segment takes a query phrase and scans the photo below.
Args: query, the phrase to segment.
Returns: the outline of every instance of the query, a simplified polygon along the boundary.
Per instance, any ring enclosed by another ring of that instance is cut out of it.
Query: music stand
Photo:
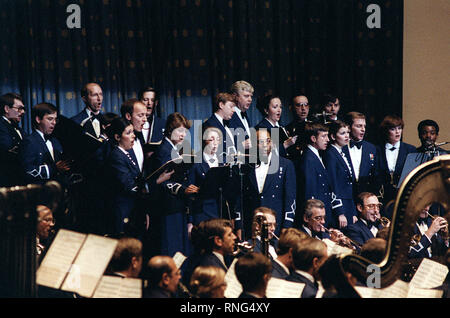
[[[219,198],[220,206],[219,204],[220,212],[220,217],[223,218],[223,204],[222,206],[223,198],[223,190],[229,180],[229,166],[220,166],[218,167],[214,167],[209,169],[203,181],[200,185],[200,190],[198,196],[199,199],[202,200],[208,199],[216,196],[217,193],[219,193]],[[229,219],[231,220],[231,215],[229,215]]]

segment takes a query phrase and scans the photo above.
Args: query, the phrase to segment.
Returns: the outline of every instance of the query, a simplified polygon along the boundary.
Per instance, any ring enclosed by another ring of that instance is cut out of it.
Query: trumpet
[[[252,245],[247,242],[243,241],[245,242],[235,242],[234,246],[234,250],[232,254],[233,256],[237,256],[241,254],[244,254],[255,251],[254,250],[254,244]]]
[[[376,222],[380,224],[383,228],[385,228],[389,226],[390,226],[390,220],[386,217],[377,217]]]
[[[259,212],[254,216],[252,227],[252,240],[253,244],[249,244],[248,242],[236,242],[234,248],[233,257],[243,253],[253,252],[256,245],[257,237],[260,237],[261,241],[261,252],[268,258],[269,252],[268,253],[270,241],[269,238],[269,225],[267,219],[263,213]]]
[[[449,238],[448,223],[445,219],[445,228],[441,229],[438,233],[440,233],[440,234],[444,240],[448,240]],[[436,218],[436,217],[432,215],[427,211],[426,210],[427,215],[434,221]]]
[[[333,229],[329,229],[320,224],[320,225],[325,231],[326,232],[330,234],[330,236],[335,238],[335,240],[332,239],[332,241],[336,242],[338,245],[349,248],[354,250],[359,249],[363,246],[359,243],[351,239],[344,235],[339,231],[340,235],[336,232],[338,230]]]

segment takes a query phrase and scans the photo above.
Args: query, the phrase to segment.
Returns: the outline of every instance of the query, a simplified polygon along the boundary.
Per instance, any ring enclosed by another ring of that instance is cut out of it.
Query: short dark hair
[[[14,101],[15,99],[20,100],[23,104],[23,99],[21,96],[21,95],[14,93],[7,93],[1,96],[0,97],[0,115],[6,114],[5,113],[4,106],[12,107],[14,105]]]
[[[55,105],[48,103],[42,103],[35,105],[32,109],[31,115],[32,117],[32,124],[34,128],[38,127],[38,124],[35,119],[37,117],[41,119],[46,115],[49,114],[57,113],[58,111],[57,107]]]
[[[355,200],[355,205],[359,205],[358,204],[362,206],[364,205],[364,200],[367,198],[374,196],[376,197],[377,196],[373,193],[369,192],[362,192],[358,194]]]
[[[120,113],[121,111],[121,116],[125,118],[126,113],[127,114],[132,115],[134,110],[134,105],[137,103],[143,103],[138,99],[136,98],[132,98],[127,100],[121,105]]]
[[[361,250],[360,255],[365,258],[373,262],[378,264],[379,263],[383,260],[385,253],[387,243],[385,239],[379,238],[372,238],[368,240],[367,240],[361,248]]]
[[[231,221],[224,219],[211,219],[204,222],[201,228],[201,234],[200,234],[203,238],[204,248],[206,252],[212,252],[215,246],[214,239],[217,236],[223,239],[227,227],[233,229]]]
[[[337,121],[332,121],[328,124],[329,130],[330,137],[331,136],[336,136],[337,132],[342,128],[344,127],[348,127],[350,126],[346,123],[340,120],[335,120]]]
[[[178,128],[182,126],[183,126],[187,129],[191,128],[190,127],[190,124],[187,118],[180,113],[176,112],[171,114],[167,117],[165,130],[164,132],[164,136],[169,137],[170,137],[173,131]]]
[[[274,95],[270,94],[270,95],[263,96],[259,98],[258,98],[256,106],[264,118],[265,116],[266,118],[270,103],[273,99],[278,98],[281,100],[281,99],[278,95]]]
[[[227,93],[218,93],[214,98],[213,112],[215,113],[215,112],[219,110],[220,107],[219,106],[220,103],[232,102],[236,104],[236,98],[234,95]]]
[[[347,113],[344,117],[344,122],[348,124],[350,128],[353,124],[353,122],[357,119],[366,119],[366,116],[362,113],[354,111]]]
[[[107,132],[108,137],[111,139],[114,144],[118,143],[116,139],[114,137],[116,134],[120,136],[121,136],[124,130],[130,125],[131,125],[131,122],[126,119],[122,117],[118,117],[114,119],[113,119],[110,126],[108,127]]]
[[[244,255],[240,257],[235,265],[235,270],[236,276],[242,286],[244,291],[253,291],[261,287],[265,283],[263,279],[264,275],[272,272],[272,265],[269,259],[264,255],[259,253],[251,252]]]
[[[439,134],[439,126],[436,121],[429,119],[425,119],[427,120],[424,120],[419,123],[417,128],[419,137],[420,137],[421,132],[424,127],[427,126],[431,126],[435,128],[436,130],[436,134]]]
[[[117,272],[121,271],[126,270],[130,267],[133,257],[142,257],[142,243],[137,239],[128,237],[124,237],[119,240],[112,258],[110,264],[112,271]]]
[[[328,93],[323,95],[322,94],[321,103],[323,109],[329,102],[334,103],[337,99],[337,97],[335,95],[329,94]]]
[[[305,137],[308,145],[312,143],[311,138],[313,136],[318,136],[319,132],[328,132],[328,127],[323,124],[319,123],[306,123],[305,128]]]
[[[400,117],[396,115],[387,115],[383,120],[380,125],[379,127],[381,135],[384,140],[387,140],[389,135],[389,130],[400,125],[403,130],[404,126],[404,122],[401,117]]]
[[[138,97],[141,101],[143,99],[143,95],[147,92],[153,92],[155,95],[155,101],[159,100],[159,96],[158,91],[154,88],[150,86],[147,86],[147,87],[140,89],[138,93]]]
[[[313,265],[313,258],[320,258],[324,255],[323,251],[327,252],[327,247],[325,243],[320,240],[310,237],[306,238],[308,239],[303,240],[294,246],[292,254],[294,266],[296,270],[308,271]]]

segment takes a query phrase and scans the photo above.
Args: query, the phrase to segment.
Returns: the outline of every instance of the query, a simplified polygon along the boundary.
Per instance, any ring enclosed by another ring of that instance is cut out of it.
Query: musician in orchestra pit
[[[274,131],[277,130],[278,140],[274,140],[274,151],[278,155],[283,157],[287,157],[288,149],[296,143],[297,136],[289,137],[286,129],[279,124],[281,118],[282,110],[282,104],[281,100],[278,96],[274,95],[268,95],[258,99],[257,108],[265,118],[259,123],[254,128],[258,130],[262,128],[270,130],[272,136],[274,135]]]
[[[96,138],[99,138],[101,133],[101,125],[102,121],[101,112],[103,100],[103,95],[102,88],[96,83],[88,83],[81,89],[81,95],[82,99],[86,106],[83,111],[71,118],[75,122],[83,127],[84,132],[87,133]]]
[[[377,238],[372,238],[366,241],[366,243],[361,247],[360,256],[361,256],[371,261],[376,264],[380,264],[383,259],[385,255],[386,250],[387,242],[386,240],[382,238],[376,237]]]
[[[143,277],[148,280],[148,287],[143,290],[143,298],[174,298],[176,295],[181,277],[181,271],[177,267],[172,257],[166,256],[154,256],[149,261],[144,271]]]
[[[435,156],[443,155],[449,152],[439,147],[435,147],[439,134],[439,126],[434,120],[428,119],[420,122],[417,127],[418,131],[418,135],[421,143],[421,146],[416,149],[417,152],[424,153],[431,151],[436,151]]]
[[[235,218],[236,224],[237,234],[241,239],[246,240],[251,237],[251,227],[253,219],[253,211],[257,208],[262,206],[272,209],[276,212],[276,228],[274,232],[277,236],[281,234],[281,229],[292,227],[295,218],[296,202],[296,188],[295,169],[293,164],[290,160],[278,156],[273,152],[271,136],[268,130],[260,129],[256,133],[258,152],[258,163],[253,167],[249,168],[249,173],[244,174],[243,185],[243,190],[236,200]],[[244,231],[244,236],[242,233],[242,228]]]
[[[317,294],[318,288],[317,277],[318,279],[318,271],[321,266],[326,260],[328,256],[327,249],[327,245],[319,240],[311,238],[306,238],[295,245],[292,252],[293,262],[295,270],[286,278],[286,280],[299,283],[304,283],[305,285],[302,293],[301,298],[315,298]]]
[[[119,240],[111,260],[108,266],[108,270],[107,275],[115,276],[125,278],[139,278],[142,268],[143,258],[142,254],[143,246],[141,241],[135,238],[127,237],[123,237],[119,239]]]
[[[299,229],[310,237],[322,240],[326,238],[330,238],[330,234],[326,232],[324,228],[326,216],[325,206],[323,202],[319,200],[315,199],[308,199],[305,205],[305,210],[303,216],[303,223]]]
[[[158,93],[155,88],[151,87],[146,87],[139,92],[138,97],[143,104],[147,107],[147,112],[146,114],[147,120],[142,130],[145,143],[156,142],[160,142],[163,138],[166,122],[163,118],[157,117],[157,109],[159,105],[159,97]]]
[[[377,155],[379,162],[379,175],[384,191],[383,203],[386,204],[390,201],[395,199],[398,190],[397,186],[408,154],[416,152],[415,147],[401,141],[404,124],[403,120],[399,117],[395,115],[389,115],[385,117],[380,125],[380,132],[385,143],[377,147]]]
[[[55,137],[51,136],[55,127],[58,115],[57,109],[54,105],[47,103],[42,103],[32,107],[33,132],[29,135],[25,137],[20,146],[19,151],[19,159],[24,175],[24,179],[26,183],[30,183],[43,184],[50,180],[55,180],[61,183],[63,187],[67,185],[67,179],[65,175],[70,169],[70,163],[62,160],[63,150],[61,144]]]
[[[225,271],[221,268],[213,266],[198,266],[195,270],[191,278],[190,283],[190,290],[194,295],[195,298],[225,298],[224,294],[227,286],[225,279]]]
[[[55,225],[55,220],[51,209],[44,205],[37,205],[36,209],[37,215],[37,220],[36,241],[37,257],[38,263],[40,263],[47,247],[49,246],[47,241],[51,233],[52,229]]]
[[[366,132],[366,119],[364,114],[356,112],[351,112],[346,114],[344,122],[348,123],[350,130],[350,143],[348,148],[343,148],[346,157],[350,159],[353,169],[355,181],[353,183],[353,188],[354,200],[356,200],[357,195],[362,192],[368,192],[379,193],[380,187],[378,180],[378,170],[377,151],[375,145],[364,140]]]
[[[213,114],[203,125],[203,134],[206,129],[210,127],[214,127],[220,130],[222,137],[222,142],[218,149],[218,154],[219,162],[224,163],[232,162],[235,159],[229,156],[231,154],[236,154],[237,152],[235,135],[231,129],[230,121],[236,109],[235,98],[233,95],[226,93],[220,93],[215,96],[214,103]]]
[[[143,146],[145,142],[142,132],[145,122],[146,124],[147,118],[146,116],[147,110],[146,106],[142,102],[137,99],[132,98],[124,102],[121,107],[121,116],[127,120],[130,121],[133,126],[135,138],[134,142],[133,147],[129,152],[132,157],[138,165],[140,171],[142,172],[144,168],[145,155],[143,150]]]
[[[448,228],[448,223],[444,218],[437,216],[433,217],[429,214],[431,205],[427,205],[421,212],[414,228],[414,235],[420,236],[420,240],[410,247],[410,250],[408,256],[411,258],[430,258],[445,255],[449,247]],[[441,235],[446,232],[446,235]]]
[[[245,81],[238,81],[233,83],[231,87],[231,92],[235,98],[236,106],[235,112],[230,120],[230,127],[235,129],[236,139],[240,144],[235,147],[242,153],[241,149],[242,147],[247,150],[251,147],[251,134],[250,127],[252,127],[248,116],[248,111],[252,103],[252,98],[254,93],[254,89],[252,85]]]
[[[292,112],[294,117],[293,121],[286,126],[289,136],[297,136],[296,144],[292,147],[289,147],[288,152],[289,158],[294,161],[300,157],[304,147],[306,146],[305,129],[305,124],[311,121],[308,118],[310,107],[309,102],[307,97],[303,95],[298,95],[293,98],[292,103],[293,104],[290,108]]]
[[[359,213],[358,221],[353,224],[348,226],[345,233],[349,238],[362,245],[368,240],[372,238],[376,237],[377,233],[383,226],[376,221],[379,216],[379,212],[382,205],[375,194],[368,192],[363,192],[358,195],[356,203],[356,206]]]
[[[271,277],[272,265],[268,258],[260,253],[250,252],[240,257],[236,263],[235,268],[236,277],[241,284],[243,290],[238,298],[243,299],[249,299],[266,298],[266,291],[267,285]]]
[[[19,125],[25,113],[25,108],[22,97],[20,95],[13,93],[8,93],[0,96],[0,187],[9,187],[22,184],[22,181],[20,172],[20,167],[18,159],[18,154],[19,146],[25,136],[25,134]]]
[[[349,126],[340,120],[329,122],[329,132],[332,142],[324,154],[324,163],[333,189],[336,195],[342,202],[342,206],[340,210],[341,214],[338,215],[338,219],[333,220],[332,224],[336,225],[338,228],[342,229],[357,221],[357,214],[356,207],[353,200],[353,190],[354,174],[351,163],[350,158],[345,155],[343,148],[348,150],[349,136]]]
[[[278,241],[277,248],[277,257],[272,260],[272,277],[282,279],[286,279],[289,275],[294,269],[292,253],[294,246],[302,240],[308,237],[305,233],[295,228],[289,228],[284,231],[281,235]]]
[[[268,251],[268,257],[272,260],[276,259],[277,255],[276,251],[277,241],[274,236],[274,232],[276,228],[276,212],[270,208],[264,207],[259,207],[254,210],[253,216],[253,224],[257,227],[257,231],[263,231],[259,226],[263,224],[254,224],[258,217],[263,216],[267,222],[268,228],[268,238],[269,242]],[[263,253],[262,247],[262,239],[260,235],[255,237],[256,241],[255,244],[252,238],[247,241],[251,247],[254,243],[254,250],[252,251],[259,253]]]

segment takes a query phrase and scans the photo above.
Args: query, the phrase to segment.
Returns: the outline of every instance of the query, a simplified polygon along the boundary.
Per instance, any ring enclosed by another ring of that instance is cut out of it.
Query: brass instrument
[[[448,226],[448,221],[444,229],[439,230],[439,232],[438,232],[441,236],[444,241],[445,239],[445,241],[449,239]],[[421,234],[414,234],[411,238],[411,246],[414,246],[420,243],[422,236]],[[436,217],[427,212],[426,212],[429,217],[434,221],[436,218]]]
[[[269,225],[267,220],[264,214],[258,211],[255,216],[253,221],[252,228],[252,245],[247,242],[235,242],[235,249],[233,253],[234,256],[244,253],[253,252],[255,248],[257,239],[259,236],[261,240],[261,251],[267,258],[269,255],[269,246],[270,242],[269,237]]]
[[[380,287],[384,288],[395,282],[402,274],[402,268],[408,259],[408,254],[410,246],[410,236],[418,217],[423,209],[430,204],[434,202],[438,202],[442,204],[445,210],[449,211],[450,205],[450,155],[444,155],[427,162],[414,169],[406,178],[403,182],[400,188],[396,198],[392,219],[389,232],[389,236],[384,259],[377,265],[380,269]],[[349,272],[353,275],[361,282],[365,283],[371,273],[367,271],[368,266],[373,263],[369,260],[357,255],[348,255],[340,257],[340,266],[343,271]],[[450,219],[450,211],[443,218]]]
[[[343,247],[349,248],[353,250],[361,249],[362,245],[359,243],[353,240],[342,234],[342,237],[337,241],[333,241],[335,242],[339,245]],[[330,236],[334,236],[336,232],[335,233],[333,229],[329,229],[320,224],[320,225],[326,232],[330,234]]]
[[[377,217],[377,218],[376,222],[378,223],[384,228],[388,227],[390,224],[390,220],[386,217]]]

